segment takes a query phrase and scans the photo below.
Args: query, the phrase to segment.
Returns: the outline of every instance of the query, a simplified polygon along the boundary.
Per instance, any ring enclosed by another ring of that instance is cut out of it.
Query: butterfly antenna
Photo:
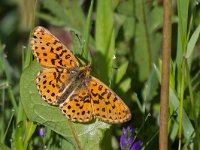
[[[80,39],[80,37],[77,32],[74,32],[75,36],[78,38],[80,46],[81,44],[82,46],[82,43]]]
[[[76,32],[75,34],[76,36],[79,40],[79,42],[81,46],[81,55],[84,55],[84,58],[88,58],[87,53],[86,53],[84,48],[85,42],[85,41],[84,39],[82,43],[79,36]],[[89,63],[88,60],[87,63]]]
[[[72,32],[77,38],[79,42],[81,51],[80,56],[84,56],[83,55],[85,56],[80,58],[84,60],[84,63],[85,61],[87,65],[88,64],[88,60],[83,58],[87,58],[86,52],[85,54],[84,51],[84,43],[85,41],[82,42],[80,37],[78,33],[74,31],[72,31]]]

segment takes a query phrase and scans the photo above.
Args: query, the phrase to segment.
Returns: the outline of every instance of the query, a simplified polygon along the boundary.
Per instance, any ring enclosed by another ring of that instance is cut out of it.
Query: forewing
[[[44,69],[40,70],[36,78],[37,86],[39,93],[44,100],[51,104],[56,105],[58,104],[58,96],[59,98],[62,94],[64,89],[70,82],[71,78],[69,73],[67,69],[66,69],[48,68],[46,69]]]
[[[80,84],[70,95],[66,100],[64,103],[60,104],[60,108],[63,113],[64,113],[67,118],[73,121],[82,122],[86,122],[90,121],[93,117],[93,113],[92,109],[91,100],[90,94],[87,87],[83,84]]]
[[[79,64],[77,60],[70,50],[66,47],[53,35],[46,29],[44,27],[38,26],[33,31],[33,36],[31,40],[31,48],[35,57],[40,64],[47,67],[53,67],[68,68],[68,69],[79,66]]]
[[[93,110],[95,118],[98,118],[103,121],[110,123],[122,123],[130,120],[131,118],[131,113],[129,109],[119,96],[115,93],[108,87],[100,81],[94,77],[92,77],[90,81],[89,83],[88,81],[88,88],[90,92],[91,96]]]

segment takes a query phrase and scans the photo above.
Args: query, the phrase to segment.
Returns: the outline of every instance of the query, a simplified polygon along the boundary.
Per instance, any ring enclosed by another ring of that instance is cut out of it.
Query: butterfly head
[[[79,78],[82,78],[83,76],[86,77],[90,77],[90,73],[92,68],[91,69],[92,65],[90,63],[86,66],[82,67],[80,67]]]
[[[92,64],[90,63],[84,68],[88,68],[87,69],[90,73],[92,70]]]
[[[84,67],[84,72],[86,73],[86,77],[89,77],[90,75],[91,69],[92,71],[92,66],[90,62],[88,65]]]

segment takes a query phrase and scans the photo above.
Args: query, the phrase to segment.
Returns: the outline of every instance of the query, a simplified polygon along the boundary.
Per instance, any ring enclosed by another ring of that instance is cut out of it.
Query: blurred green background
[[[160,80],[162,40],[163,18],[163,8],[162,3],[158,0],[87,0],[77,0],[73,1],[67,0],[0,0],[0,100],[0,149],[67,149],[79,149],[81,145],[82,149],[120,149],[119,144],[120,135],[122,134],[122,128],[132,124],[137,132],[137,138],[143,141],[143,149],[158,149],[159,114],[160,98]],[[69,123],[60,113],[57,108],[44,103],[39,96],[35,87],[35,75],[41,67],[36,62],[32,62],[33,58],[29,45],[29,38],[34,27],[39,25],[46,27],[64,43],[71,50],[83,65],[91,62],[93,66],[92,74],[109,86],[120,96],[129,107],[133,116],[132,120],[124,124],[114,125],[111,126],[105,123],[99,121],[95,121],[90,124],[85,124]],[[184,74],[186,75],[184,91],[184,103],[182,120],[183,122],[182,145],[183,149],[194,149],[198,148],[199,142],[199,123],[200,97],[199,86],[200,82],[199,39],[200,8],[198,0],[189,1],[185,0],[173,1],[172,26],[172,38],[170,86],[169,143],[169,149],[178,149],[178,134],[180,117],[179,114],[179,103],[180,97],[181,79]],[[185,73],[181,73],[182,59],[184,55],[187,59],[188,69]],[[81,143],[79,146],[70,126],[72,125]],[[40,129],[45,127],[45,134],[44,138],[40,137],[38,133]],[[49,119],[49,114],[53,114]]]

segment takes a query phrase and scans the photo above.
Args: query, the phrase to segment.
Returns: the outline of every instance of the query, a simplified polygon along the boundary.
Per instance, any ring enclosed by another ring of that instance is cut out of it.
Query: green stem
[[[2,96],[2,105],[1,103],[2,107],[1,105],[2,111],[1,124],[1,137],[4,137],[2,138],[1,139],[1,143],[4,143],[5,139],[5,136],[3,135],[4,133],[5,124],[4,120],[5,114],[4,110],[5,102],[5,89],[0,90],[3,92],[1,92]]]
[[[11,124],[14,114],[15,113],[12,113],[8,124],[6,130],[4,134],[3,138],[4,140],[6,136],[9,128]]]
[[[145,34],[147,41],[147,48],[149,59],[149,64],[148,62],[149,66],[148,65],[149,69],[150,70],[151,70],[152,64],[152,59],[151,48],[151,44],[149,34],[147,22],[146,16],[147,16],[145,12],[145,4],[144,0],[142,2],[142,9],[143,15],[142,13],[143,17],[143,20],[144,24]]]
[[[184,56],[182,66],[182,77],[181,84],[180,99],[180,110],[179,115],[180,113],[179,120],[179,135],[178,133],[179,137],[179,145],[178,149],[181,150],[181,145],[182,141],[181,143],[182,139],[182,124],[183,110],[183,103],[184,95],[184,91],[185,85],[184,87],[185,79],[185,66],[186,60]]]
[[[72,123],[69,119],[68,122],[68,123],[72,133],[77,144],[79,150],[83,150],[82,149],[81,143],[78,136]]]
[[[187,62],[186,58],[185,57],[187,45],[186,46],[187,36],[187,21],[186,20],[186,26],[185,24],[182,23],[184,23],[182,17],[184,16],[182,15],[181,6],[181,2],[183,1],[179,0],[177,2],[178,11],[179,23],[179,29],[181,44],[182,49],[179,50],[182,50],[182,57],[183,55],[182,62],[182,74],[181,72],[182,76],[181,82],[180,97],[180,105],[179,122],[179,131],[178,135],[179,139],[179,144],[178,149],[181,150],[182,136],[182,128],[183,112],[183,106],[184,92],[185,84],[184,86],[185,80],[185,73],[186,69],[185,66]],[[190,6],[189,5],[189,1],[188,0],[186,6],[187,6]],[[188,17],[188,15],[187,15],[183,17],[185,17],[187,18],[185,19],[187,20]],[[188,7],[187,8],[187,10],[183,10],[188,12]]]
[[[192,113],[194,121],[195,128],[196,132],[195,131],[196,135],[196,140],[198,144],[197,147],[198,150],[200,147],[200,141],[199,143],[200,139],[199,136],[198,121],[195,110],[196,102],[194,99],[192,87],[190,77],[189,69],[187,61],[186,62],[186,66],[187,80],[188,85],[189,89],[191,104],[192,110],[191,108],[192,112]]]
[[[6,66],[3,64],[7,64],[4,62],[6,62],[5,58],[1,57],[0,60],[1,69],[2,67],[6,77],[6,80],[9,86],[8,87],[8,92],[13,108],[14,106],[15,114],[14,112],[15,116],[17,111],[18,113],[18,109],[15,97],[14,96],[13,91],[10,84],[11,83],[10,80],[11,80],[7,69],[6,70]]]

